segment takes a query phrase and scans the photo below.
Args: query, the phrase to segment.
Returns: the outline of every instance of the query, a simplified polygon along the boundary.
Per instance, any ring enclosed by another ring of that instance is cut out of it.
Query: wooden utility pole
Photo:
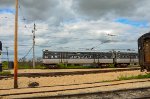
[[[33,68],[35,68],[35,36],[36,26],[34,22],[34,28],[32,32],[33,34]]]
[[[15,27],[14,40],[14,88],[18,88],[18,76],[17,78],[18,74],[18,0],[15,0],[16,11],[15,16]]]

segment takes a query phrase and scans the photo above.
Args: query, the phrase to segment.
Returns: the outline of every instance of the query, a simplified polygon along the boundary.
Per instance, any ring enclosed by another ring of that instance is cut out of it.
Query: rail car
[[[150,71],[150,32],[148,33],[147,33],[141,36],[138,40],[138,45],[139,59],[139,63],[141,67],[141,71],[145,71],[144,70]]]
[[[130,64],[138,64],[138,53],[119,52],[114,52],[116,51],[112,52],[68,52],[52,51],[44,50],[43,53],[43,64],[47,66],[52,66],[62,63],[68,65],[66,64],[83,65],[90,65],[90,66],[92,65],[97,67],[101,67],[108,66],[110,64],[114,64],[115,67],[125,67],[129,65]]]

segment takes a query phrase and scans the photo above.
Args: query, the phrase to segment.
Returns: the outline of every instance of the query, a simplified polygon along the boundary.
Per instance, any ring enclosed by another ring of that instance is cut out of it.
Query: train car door
[[[150,63],[150,39],[146,39],[144,43],[144,60],[146,63]]]
[[[67,63],[67,52],[61,52],[60,54],[60,58],[59,62],[62,63]]]

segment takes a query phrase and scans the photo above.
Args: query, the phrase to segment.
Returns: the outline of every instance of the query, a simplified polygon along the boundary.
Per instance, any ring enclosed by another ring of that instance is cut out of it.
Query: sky
[[[42,57],[42,50],[47,49],[53,51],[59,50],[60,51],[90,51],[91,49],[94,51],[110,51],[114,49],[122,51],[129,49],[137,51],[138,48],[137,43],[137,39],[143,34],[149,32],[150,24],[150,10],[149,8],[150,4],[150,0],[19,0],[19,13],[18,24],[19,22],[18,31],[18,60],[26,56],[26,58],[32,58],[32,50],[30,51],[32,47],[32,33],[34,22],[36,25],[35,37],[35,42],[36,46],[35,47],[36,57]],[[10,60],[13,60],[14,48],[14,32],[15,4],[15,0],[0,0],[0,40],[3,44],[3,59],[7,58],[6,53],[6,47],[8,47],[9,55]]]

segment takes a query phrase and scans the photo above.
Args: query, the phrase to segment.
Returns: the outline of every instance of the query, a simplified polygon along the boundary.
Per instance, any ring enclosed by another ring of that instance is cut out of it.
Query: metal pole
[[[7,56],[8,68],[9,66],[9,57],[8,48],[10,47],[5,47],[7,52]]]
[[[15,1],[16,7],[15,20],[15,27],[14,40],[14,88],[18,88],[18,80],[17,75],[18,77],[17,73],[18,75],[18,0]]]

